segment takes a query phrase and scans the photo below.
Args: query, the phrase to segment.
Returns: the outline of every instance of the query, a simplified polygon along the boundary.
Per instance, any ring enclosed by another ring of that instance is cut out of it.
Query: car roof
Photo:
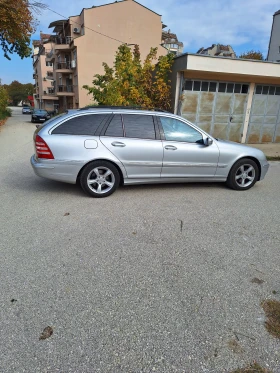
[[[137,109],[133,108],[126,107],[106,106],[100,106],[96,107],[88,107],[77,109],[69,109],[65,112],[60,115],[56,117],[52,118],[51,122],[46,124],[45,129],[49,128],[57,124],[58,122],[63,121],[67,118],[70,118],[79,115],[94,113],[95,114],[100,113],[104,114],[121,113],[144,115],[142,114],[149,115],[166,116],[175,118],[182,119],[176,115],[166,111],[162,110]]]
[[[107,106],[101,106],[99,107],[88,107],[77,109],[71,109],[67,110],[66,114],[73,115],[73,114],[94,113],[102,112],[102,113],[106,112],[110,113],[114,112],[115,113],[145,114],[156,115],[162,114],[175,115],[167,111],[159,109],[145,109],[129,107]]]

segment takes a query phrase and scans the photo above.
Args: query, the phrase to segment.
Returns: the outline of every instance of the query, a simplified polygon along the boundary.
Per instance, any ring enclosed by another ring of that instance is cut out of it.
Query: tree
[[[263,54],[259,51],[249,50],[251,51],[248,51],[244,53],[242,53],[239,57],[239,58],[244,59],[260,60],[264,60],[264,58]]]
[[[8,94],[7,90],[2,86],[0,84],[0,114],[3,114],[6,110],[8,102],[9,97]]]
[[[141,62],[140,50],[138,45],[135,46],[133,52],[125,43],[117,49],[113,68],[109,67],[107,63],[102,63],[105,71],[104,75],[98,74],[94,75],[93,84],[92,88],[85,84],[84,88],[88,91],[88,94],[92,94],[94,101],[101,105],[131,106],[135,105],[149,108],[158,107],[169,111],[171,107],[170,86],[170,82],[168,78],[173,61],[173,54],[159,57],[157,64],[153,63],[157,60],[157,48],[152,47],[143,64]]]
[[[0,18],[1,22],[0,27],[0,45],[4,53],[4,57],[10,60],[9,54],[17,53],[22,59],[31,55],[32,49],[29,47],[30,43],[31,34],[35,32],[37,23],[34,14],[47,6],[43,4],[26,0],[18,0],[14,1],[8,0],[0,0]]]
[[[13,105],[18,105],[21,101],[29,99],[28,98],[28,96],[33,94],[33,87],[32,83],[23,84],[17,81],[13,81],[10,85],[5,85],[5,87],[7,91],[12,104]]]

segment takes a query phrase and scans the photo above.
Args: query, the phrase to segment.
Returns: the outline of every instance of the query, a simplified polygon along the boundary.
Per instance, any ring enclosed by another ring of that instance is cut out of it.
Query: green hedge
[[[11,113],[11,109],[7,108],[6,110],[2,111],[0,111],[0,120],[2,120],[6,119],[6,118],[11,116],[12,112]]]

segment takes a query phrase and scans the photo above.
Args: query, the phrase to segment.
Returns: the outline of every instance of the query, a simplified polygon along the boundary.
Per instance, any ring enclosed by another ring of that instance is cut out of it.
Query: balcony
[[[34,73],[33,74],[33,79],[37,79],[38,78],[38,74]]]
[[[56,94],[58,95],[56,96],[74,96],[74,92],[73,85],[58,85]]]
[[[47,100],[58,100],[57,94],[56,96],[55,93],[55,89],[51,87],[48,87],[47,91],[44,91],[43,94],[42,99]]]
[[[47,79],[51,79],[52,81],[53,77],[53,72],[51,71],[47,71],[46,79],[47,77]]]
[[[48,88],[48,90],[43,92],[45,93],[43,94],[50,95],[54,95],[55,93],[55,92],[54,88]]]
[[[55,67],[56,68],[56,72],[63,73],[71,73],[71,63],[69,62],[58,62]]]
[[[54,38],[55,46],[55,50],[60,50],[58,51],[65,50],[70,50],[70,43],[72,42],[73,38],[69,36],[61,37],[57,36],[55,37]]]

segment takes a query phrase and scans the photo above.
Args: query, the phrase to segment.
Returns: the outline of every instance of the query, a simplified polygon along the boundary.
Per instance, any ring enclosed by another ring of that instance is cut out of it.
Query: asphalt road
[[[17,108],[13,117],[0,130],[0,373],[58,372],[62,373],[157,372],[216,373],[229,372],[255,361],[276,373],[280,373],[280,356],[279,341],[268,334],[264,326],[265,317],[260,304],[264,299],[273,298],[280,300],[280,223],[280,162],[272,164],[266,179],[247,192],[235,192],[219,184],[198,184],[122,187],[111,197],[104,199],[91,199],[84,194],[79,187],[42,179],[35,176],[29,162],[33,149],[32,135],[35,128],[28,115],[22,116]],[[46,326],[53,327],[53,336],[44,340],[38,339]],[[251,282],[255,277],[265,282],[260,284]]]

